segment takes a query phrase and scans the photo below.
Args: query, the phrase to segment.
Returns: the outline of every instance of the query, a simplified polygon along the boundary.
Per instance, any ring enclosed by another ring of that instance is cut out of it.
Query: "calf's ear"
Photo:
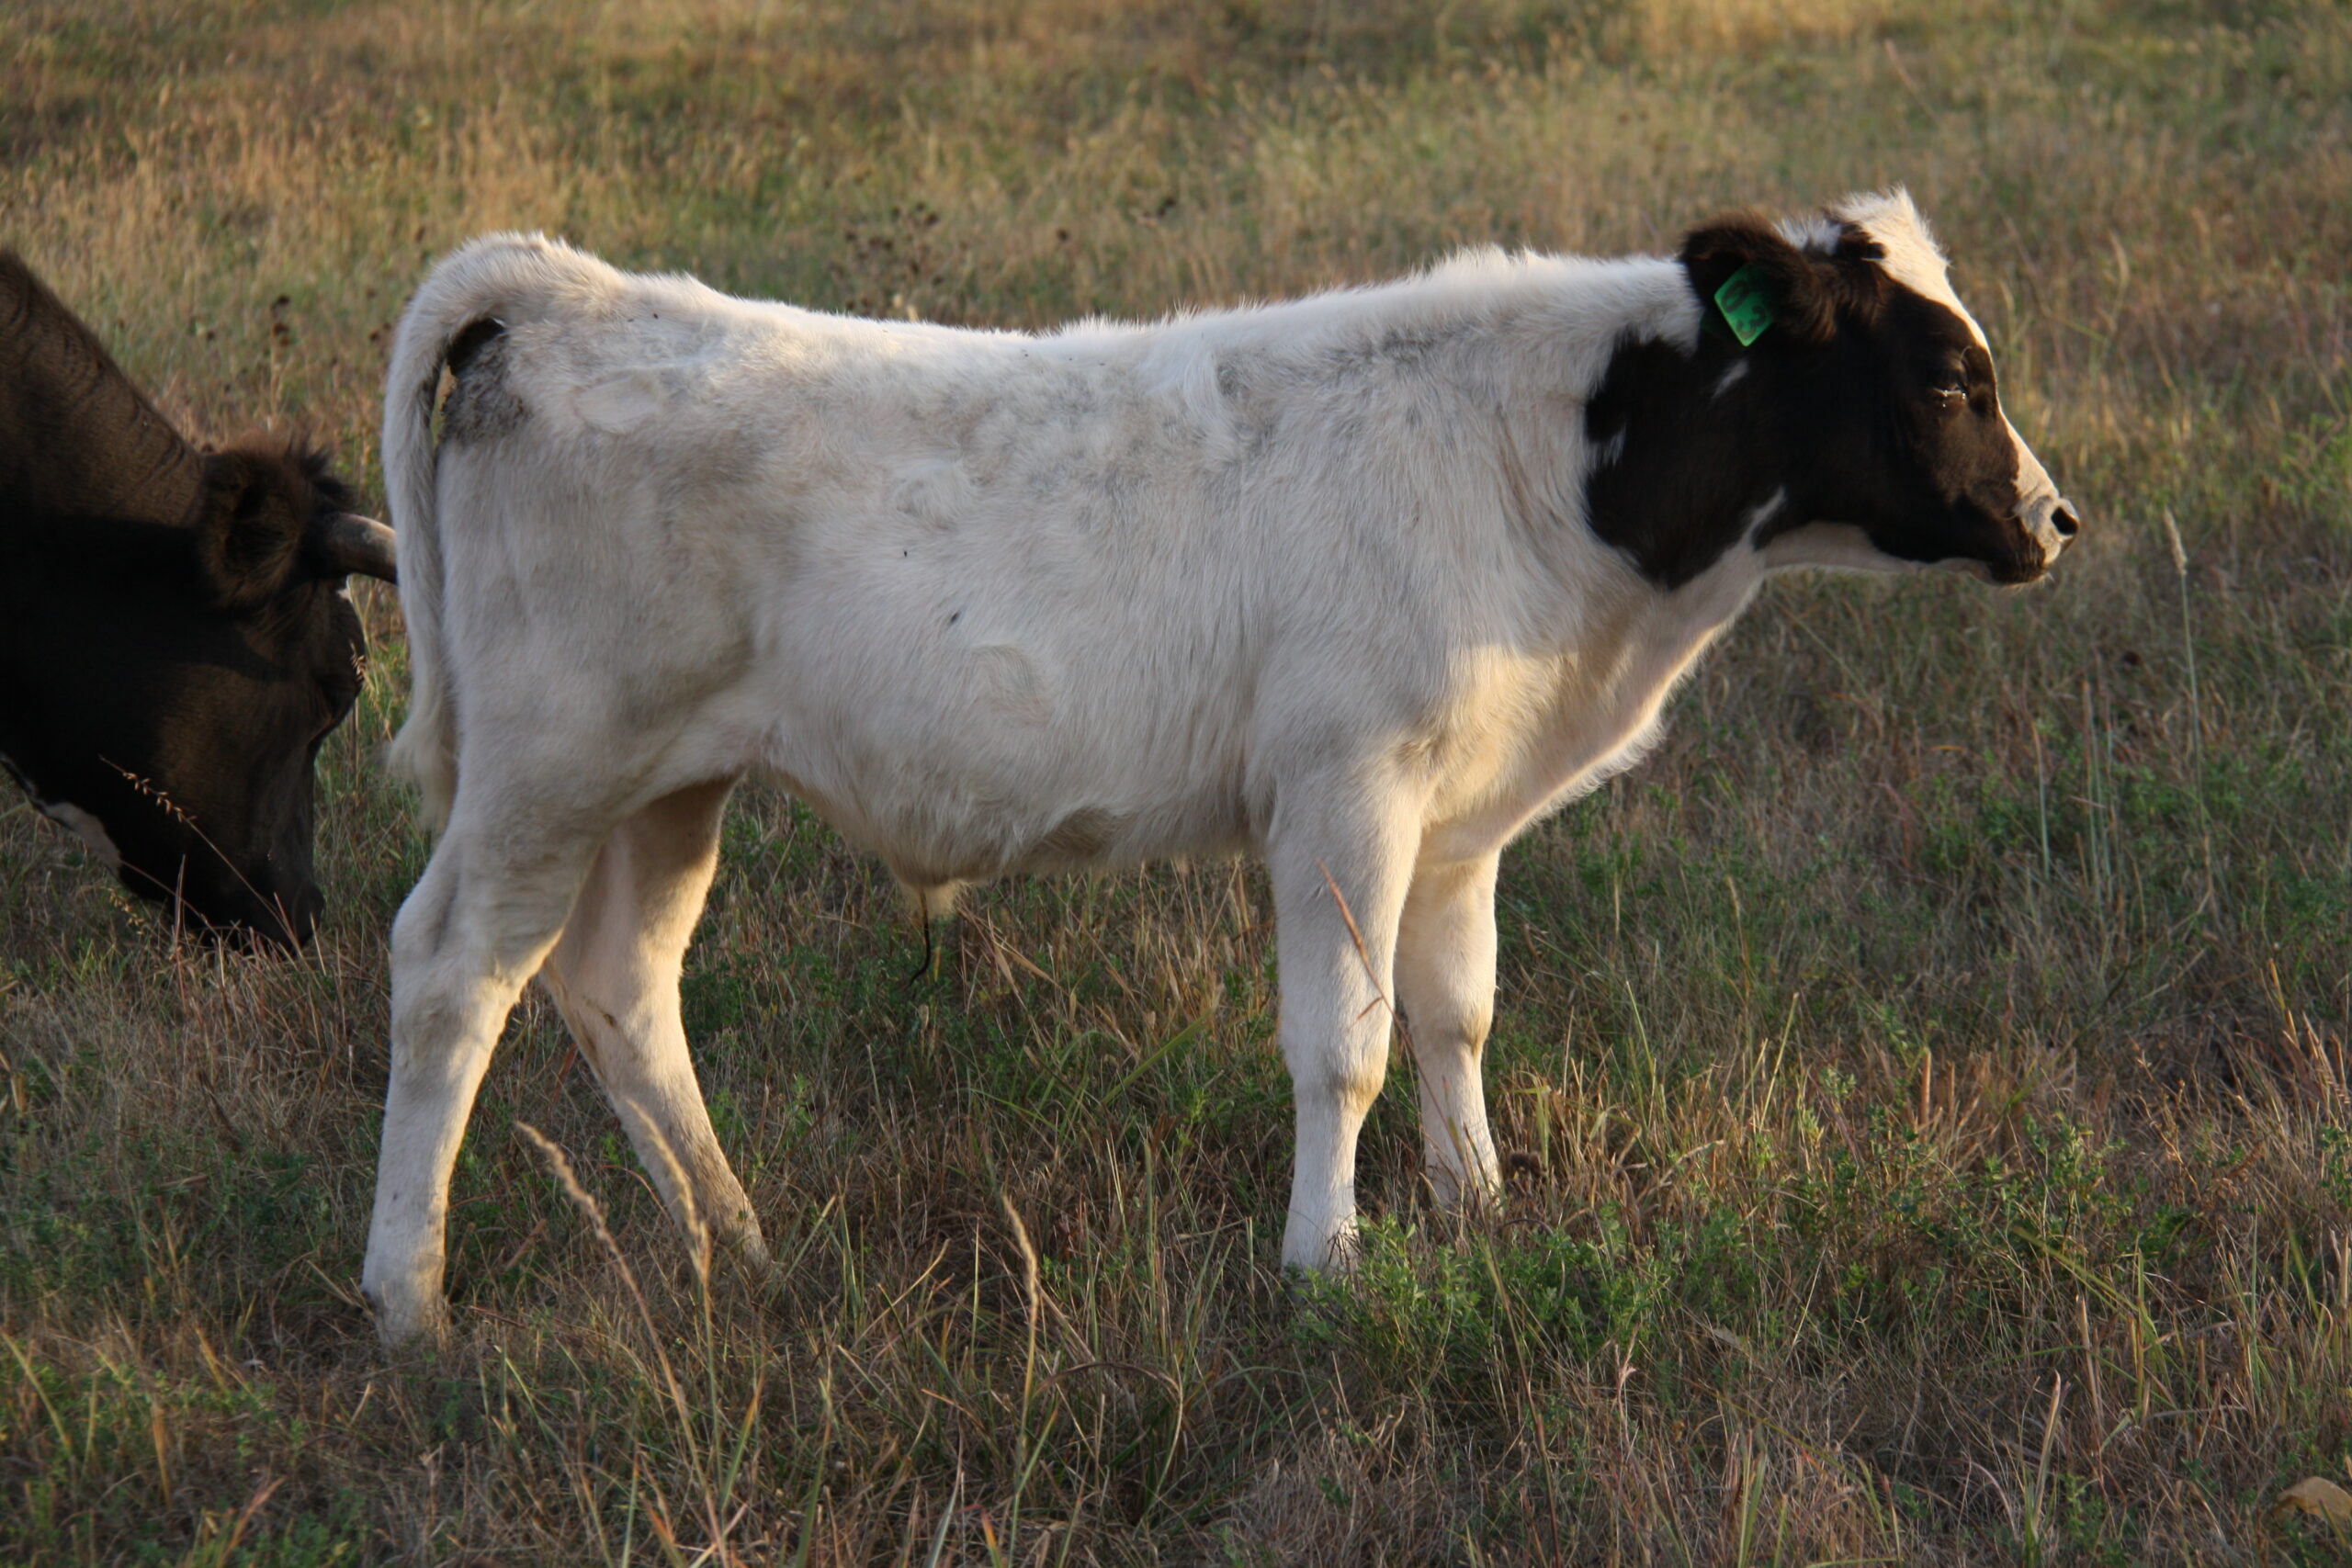
[[[1827,266],[1790,242],[1772,222],[1758,214],[1735,212],[1692,231],[1685,237],[1679,257],[1700,302],[1707,332],[1730,335],[1746,347],[1814,347],[1828,342],[1836,328],[1834,288]]]

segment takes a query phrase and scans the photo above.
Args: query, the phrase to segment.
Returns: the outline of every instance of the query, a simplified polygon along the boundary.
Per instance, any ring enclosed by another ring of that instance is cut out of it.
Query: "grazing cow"
[[[348,513],[351,496],[317,455],[284,441],[254,436],[211,455],[199,454],[153,409],[92,334],[12,252],[0,251],[0,758],[42,811],[80,835],[132,893],[165,904],[175,923],[295,946],[309,937],[323,904],[312,873],[312,761],[322,739],[349,711],[359,687],[364,639],[342,585],[350,571],[393,579],[390,530]]]
[[[1442,1200],[1470,1202],[1498,1185],[1478,1069],[1493,1002],[1497,857],[1526,826],[1640,754],[1668,691],[1773,570],[1800,565],[1894,570],[1947,562],[2003,584],[2041,578],[2075,531],[2075,519],[2000,410],[1989,353],[1909,197],[1897,190],[1786,224],[1736,215],[1692,231],[1676,257],[1602,261],[1476,252],[1395,284],[1136,326],[1089,321],[1046,336],[855,320],[725,297],[684,277],[628,276],[544,237],[485,237],[443,262],[407,307],[390,373],[385,445],[412,645],[414,703],[393,761],[421,784],[443,837],[394,927],[391,1071],[365,1285],[388,1340],[443,1330],[443,1240],[450,1167],[502,1020],[535,972],[553,995],[671,1208],[762,1258],[760,1229],[707,1121],[681,1024],[677,982],[737,778],[773,776],[874,853],[934,913],[974,879],[1242,851],[1267,860],[1277,917],[1282,1047],[1295,1089],[1295,1162],[1282,1260],[1313,1269],[1348,1260],[1358,1128],[1385,1077],[1393,1003],[1417,1062],[1429,1180]],[[437,447],[430,425],[446,367],[454,380]]]

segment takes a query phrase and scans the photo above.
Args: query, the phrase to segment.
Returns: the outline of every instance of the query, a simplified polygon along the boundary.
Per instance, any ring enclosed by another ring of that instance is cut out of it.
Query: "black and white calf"
[[[282,441],[254,437],[206,457],[190,446],[116,367],[96,339],[12,252],[0,251],[0,759],[45,813],[78,833],[134,894],[166,904],[176,919],[290,946],[307,939],[323,905],[312,874],[312,761],[320,741],[349,711],[360,685],[361,628],[341,589],[347,572],[393,577],[391,537],[382,525],[349,514],[350,495],[318,457]]]
[[[395,753],[447,827],[394,931],[391,1075],[365,1284],[388,1339],[440,1330],[447,1184],[471,1101],[508,1008],[536,973],[559,1003],[666,1198],[759,1258],[761,1231],[707,1119],[681,1024],[676,979],[711,875],[729,789],[753,772],[783,781],[937,910],[965,881],[1194,853],[1254,852],[1270,865],[1297,1145],[1283,1260],[1311,1269],[1345,1261],[1352,1234],[1355,1139],[1387,1066],[1393,998],[1418,1060],[1429,1178],[1456,1201],[1498,1183],[1478,1068],[1494,992],[1497,858],[1525,826],[1637,755],[1674,683],[1775,569],[1955,564],[2006,584],[2041,577],[2075,531],[2075,518],[2001,412],[1989,355],[1911,201],[1898,191],[1787,225],[1736,216],[1690,233],[1679,257],[1601,261],[1478,252],[1396,284],[1136,326],[1091,321],[1043,336],[854,320],[724,297],[684,277],[628,276],[541,237],[483,238],[439,265],[405,311],[390,372],[385,443],[412,643],[414,705]],[[430,425],[446,367],[455,380],[437,447]]]

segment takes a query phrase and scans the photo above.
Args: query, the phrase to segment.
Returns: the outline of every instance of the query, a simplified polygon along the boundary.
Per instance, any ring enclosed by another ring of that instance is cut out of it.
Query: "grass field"
[[[1777,583],[1677,700],[1666,746],[1507,857],[1491,1091],[1517,1172],[1507,1213],[1464,1227],[1426,1207],[1405,1059],[1364,1135],[1369,1259],[1351,1288],[1294,1292],[1273,1271],[1290,1134],[1262,882],[1232,865],[999,886],[972,897],[932,976],[894,888],[786,797],[746,792],[685,984],[688,1023],[719,1126],[790,1273],[772,1300],[695,1272],[548,1005],[526,1002],[493,1067],[459,1168],[450,1243],[460,1343],[444,1359],[386,1358],[356,1296],[384,1072],[387,927],[426,845],[374,760],[404,700],[397,607],[367,587],[374,678],[324,763],[321,844],[331,922],[300,961],[175,949],[71,842],[13,799],[0,814],[0,1562],[166,1564],[2336,1562],[2347,1545],[2324,1518],[2274,1510],[2284,1485],[2352,1467],[2352,13],[2334,0],[1463,0],[1462,4],[691,0],[32,0],[0,12],[0,224],[178,415],[214,437],[266,414],[306,420],[379,502],[374,429],[390,321],[430,258],[485,227],[546,226],[614,259],[819,306],[1016,326],[1268,295],[1392,274],[1467,243],[1656,250],[1724,205],[1797,206],[1902,178],[1936,221],[2002,360],[2012,413],[2087,518],[2054,583],[2007,595],[1956,580]],[[612,1217],[609,1249],[518,1129],[544,1130]]]

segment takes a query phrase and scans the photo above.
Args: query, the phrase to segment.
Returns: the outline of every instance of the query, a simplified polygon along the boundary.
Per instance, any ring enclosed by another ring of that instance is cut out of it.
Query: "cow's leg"
[[[1491,857],[1417,868],[1403,910],[1396,968],[1398,1004],[1417,1068],[1428,1179],[1438,1200],[1449,1208],[1477,1202],[1499,1191],[1499,1170],[1487,1122],[1480,1060],[1492,1019],[1497,949],[1493,900],[1498,859]]]
[[[1358,1134],[1385,1077],[1392,1026],[1391,974],[1398,919],[1417,846],[1418,826],[1404,800],[1359,797],[1322,810],[1288,808],[1267,850],[1276,908],[1281,1044],[1293,1083],[1296,1127],[1295,1165],[1282,1256],[1284,1266],[1316,1270],[1351,1266],[1355,1246],[1354,1178]]]
[[[483,1073],[514,1000],[555,942],[603,830],[574,813],[517,808],[492,813],[476,809],[462,790],[451,824],[393,925],[390,1068],[363,1290],[375,1308],[379,1334],[388,1344],[446,1335],[448,1321],[442,1295],[446,1218],[450,1174]]]
[[[747,1197],[715,1137],[688,1050],[680,1009],[679,980],[683,960],[716,868],[721,820],[731,783],[718,782],[680,791],[642,808],[609,835],[578,896],[561,938],[539,974],[625,1123],[641,1162],[681,1226],[707,1225],[714,1241],[731,1246],[755,1265],[766,1264],[765,1247]]]

